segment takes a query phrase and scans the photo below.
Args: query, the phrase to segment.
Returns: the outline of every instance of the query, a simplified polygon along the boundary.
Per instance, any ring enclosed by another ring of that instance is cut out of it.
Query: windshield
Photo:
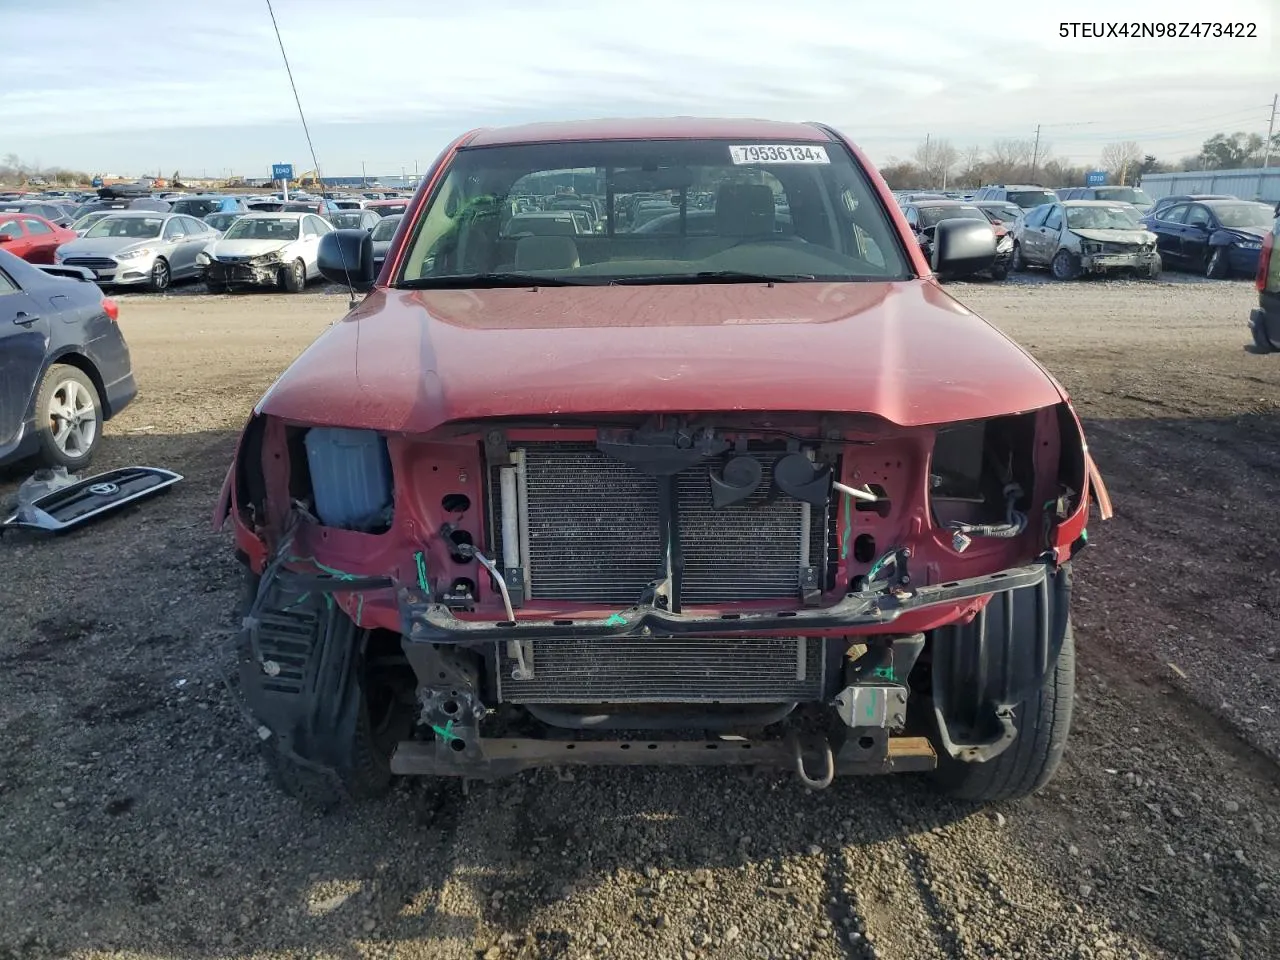
[[[1047,203],[1057,202],[1058,198],[1055,194],[1047,190],[1030,190],[1016,191],[1010,190],[1007,196],[1009,201],[1021,208],[1026,209]]]
[[[964,205],[955,205],[957,206],[933,207],[923,206],[919,208],[919,217],[922,227],[930,227],[945,219],[974,219],[986,222],[988,218],[981,210],[974,206]]]
[[[164,221],[162,217],[122,216],[107,216],[96,223],[85,233],[85,238],[122,237],[141,239],[150,239],[159,237]]]
[[[172,212],[188,215],[199,218],[220,210],[223,202],[220,198],[208,198],[196,199],[189,198],[173,200],[171,208]]]
[[[401,215],[405,213],[407,209],[407,202],[398,202],[382,205],[369,206],[369,209],[383,217],[395,215]]]
[[[1223,227],[1233,228],[1269,227],[1276,218],[1275,211],[1270,205],[1258,203],[1244,202],[1238,203],[1212,205],[1211,209]]]
[[[284,241],[297,239],[299,235],[299,218],[251,217],[246,216],[237,220],[229,227],[224,235],[223,240],[251,239],[256,240],[277,240]]]
[[[86,214],[75,221],[69,228],[78,231],[85,230],[93,224],[111,215],[109,212],[103,212],[99,211]]]
[[[395,215],[388,217],[382,218],[374,227],[371,234],[371,239],[375,241],[389,241],[393,238],[395,231],[404,215]]]
[[[1126,230],[1143,229],[1135,211],[1129,208],[1118,206],[1088,206],[1076,207],[1068,206],[1066,209],[1068,226],[1073,229],[1107,229]]]
[[[343,210],[331,214],[330,219],[334,227],[343,229],[360,228],[364,227],[364,211],[360,210]]]
[[[760,144],[722,140],[598,141],[517,145],[461,150],[415,223],[397,286],[515,285],[533,273],[539,282],[582,283],[781,280],[859,281],[907,277],[909,271],[897,235],[863,172],[839,144]],[[585,210],[562,209],[572,200],[603,212],[598,221]],[[516,213],[518,198],[532,198],[537,209]]]
[[[243,215],[239,213],[216,213],[207,215],[203,218],[205,222],[216,230],[225,231],[233,222]]]
[[[1144,206],[1149,206],[1153,203],[1151,199],[1142,189],[1116,186],[1095,188],[1094,192],[1097,199],[1117,202],[1121,202]]]

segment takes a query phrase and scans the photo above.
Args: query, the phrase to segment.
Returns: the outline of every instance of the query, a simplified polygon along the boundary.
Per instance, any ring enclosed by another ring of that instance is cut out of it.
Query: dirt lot
[[[1280,841],[1277,617],[1280,360],[1245,352],[1249,284],[1178,282],[956,285],[953,292],[1030,348],[1075,395],[1118,511],[1078,564],[1077,636],[1082,669],[1073,739],[1059,777],[1040,797],[981,813],[939,798],[915,779],[853,780],[807,795],[792,777],[716,771],[546,771],[490,786],[405,782],[387,801],[324,817],[302,812],[267,784],[248,729],[222,686],[237,578],[226,537],[209,532],[208,517],[238,426],[275,374],[346,307],[342,295],[121,298],[143,396],[108,429],[101,467],[143,462],[176,468],[188,479],[168,496],[56,542],[0,541],[0,577],[6,585],[0,636],[0,957],[523,957],[1266,958],[1280,956]]]

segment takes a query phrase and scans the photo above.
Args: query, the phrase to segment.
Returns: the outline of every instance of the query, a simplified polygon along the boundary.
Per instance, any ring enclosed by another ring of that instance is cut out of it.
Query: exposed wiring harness
[[[1015,481],[1005,485],[1003,490],[1006,500],[1006,521],[1002,523],[970,524],[959,521],[952,521],[946,525],[953,532],[953,544],[958,551],[963,552],[974,537],[1002,539],[1010,539],[1021,535],[1027,527],[1028,519],[1025,513],[1016,509],[1016,504],[1023,496],[1023,489]]]

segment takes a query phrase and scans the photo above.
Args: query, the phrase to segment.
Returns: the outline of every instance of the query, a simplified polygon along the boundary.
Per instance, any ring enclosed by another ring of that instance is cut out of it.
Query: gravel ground
[[[402,782],[387,800],[323,816],[302,811],[267,783],[249,731],[222,685],[237,577],[227,538],[208,531],[212,502],[246,411],[286,363],[346,307],[342,292],[209,297],[196,285],[164,298],[124,294],[121,317],[144,393],[108,430],[100,467],[147,463],[175,468],[188,478],[168,495],[57,541],[0,540],[0,577],[8,584],[0,627],[0,960],[52,957],[797,958],[1266,958],[1280,956],[1280,730],[1274,582],[1280,575],[1280,545],[1269,517],[1280,475],[1280,360],[1247,353],[1248,282],[1046,282],[1034,275],[1011,284],[952,284],[953,293],[1029,347],[1074,394],[1117,507],[1115,521],[1092,529],[1094,545],[1077,564],[1077,638],[1081,668],[1075,729],[1060,776],[1038,797],[981,811],[939,798],[917,778],[850,780],[811,795],[788,776],[715,770],[545,770],[495,784]],[[0,475],[0,498],[12,492],[22,474]]]

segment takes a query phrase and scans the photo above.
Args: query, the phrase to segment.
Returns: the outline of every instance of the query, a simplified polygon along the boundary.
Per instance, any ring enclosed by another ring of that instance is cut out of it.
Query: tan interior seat
[[[532,270],[567,270],[577,268],[580,264],[579,252],[576,244],[570,237],[556,236],[528,236],[520,239],[517,243],[515,253],[515,269],[519,271]]]

